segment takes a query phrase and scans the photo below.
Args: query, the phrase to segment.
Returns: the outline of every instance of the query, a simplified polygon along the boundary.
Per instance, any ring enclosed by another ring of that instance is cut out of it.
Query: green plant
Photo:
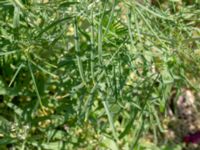
[[[151,6],[150,3],[142,4],[136,1],[127,0],[81,1],[71,1],[59,0],[55,1],[41,0],[2,0],[0,4],[0,105],[0,139],[1,149],[12,147],[18,149],[135,149],[140,145],[139,138],[151,131],[154,135],[154,142],[159,143],[157,138],[163,131],[161,120],[165,113],[167,100],[169,99],[172,88],[179,89],[183,87],[190,87],[196,90],[200,89],[197,85],[199,69],[199,56],[195,53],[199,48],[199,6],[197,2],[190,6],[182,5],[180,10],[175,10],[176,2],[169,2],[167,9]]]

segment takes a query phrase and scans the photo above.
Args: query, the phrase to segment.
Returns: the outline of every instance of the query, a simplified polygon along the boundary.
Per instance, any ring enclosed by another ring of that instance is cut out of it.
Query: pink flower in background
[[[198,131],[192,134],[186,135],[183,139],[183,141],[187,144],[191,143],[196,144],[200,143],[200,131]]]

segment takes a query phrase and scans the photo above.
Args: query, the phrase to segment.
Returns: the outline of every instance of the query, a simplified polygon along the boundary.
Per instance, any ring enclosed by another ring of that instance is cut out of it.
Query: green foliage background
[[[200,28],[200,5],[198,1],[194,1],[187,6],[187,1],[166,1],[153,5],[149,1],[143,2],[128,0],[99,0],[94,1],[86,0],[77,1],[61,0],[0,0],[0,7],[0,136],[0,149],[6,149],[11,146],[17,149],[117,149],[145,149],[145,144],[140,144],[139,138],[149,133],[154,134],[154,150],[156,144],[163,144],[169,142],[164,139],[160,140],[164,131],[162,121],[166,113],[168,99],[172,90],[180,91],[184,86],[198,92],[200,53]],[[165,146],[163,149],[172,149]]]

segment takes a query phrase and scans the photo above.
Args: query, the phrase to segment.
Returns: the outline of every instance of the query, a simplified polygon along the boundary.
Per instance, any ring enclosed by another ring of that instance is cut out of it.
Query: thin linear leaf
[[[16,71],[9,84],[9,88],[11,86],[19,72],[22,68],[23,66],[24,68],[24,64],[23,63],[21,64],[20,65]]]
[[[48,30],[54,27],[58,24],[63,22],[74,18],[73,16],[68,16],[70,17],[66,17],[55,21],[46,27],[41,31],[40,32],[35,38],[41,37],[43,33],[47,32]]]
[[[40,105],[43,110],[43,108],[45,106],[43,106],[41,98],[38,90],[34,75],[33,74],[33,73],[30,62],[29,61],[28,59],[28,65],[31,76],[34,86],[35,90],[38,100],[35,105],[34,110],[35,112],[37,110],[39,105]],[[32,114],[33,116],[35,115],[33,114]]]
[[[161,15],[157,12],[155,12],[144,6],[136,1],[135,4],[141,8],[142,9],[147,11],[157,17],[161,18],[162,19],[169,20],[173,21],[174,20],[169,17],[166,17],[162,15]]]
[[[106,113],[108,117],[109,123],[113,134],[113,138],[114,137],[117,142],[118,140],[118,139],[116,131],[114,125],[113,119],[111,114],[109,110],[108,102],[104,100],[102,102],[105,109]]]
[[[13,23],[14,28],[18,28],[20,25],[20,10],[19,6],[15,5],[14,6],[14,10]]]
[[[19,0],[13,0],[15,3],[16,4],[22,9],[26,9],[25,8],[21,1]]]
[[[86,84],[86,83],[84,75],[82,63],[81,59],[79,55],[80,51],[80,46],[79,39],[78,30],[77,23],[77,19],[75,18],[74,24],[74,28],[75,32],[74,30],[75,44],[75,49],[78,54],[76,56],[77,61],[78,65],[78,67],[80,75],[81,78],[83,83]]]
[[[3,56],[13,54],[17,52],[18,51],[9,51],[7,52],[0,52],[0,56]]]
[[[60,8],[65,7],[63,8],[68,7],[72,5],[78,4],[80,2],[64,2],[59,5]]]
[[[35,63],[34,61],[30,60],[31,63],[39,69],[45,73],[55,78],[58,78],[58,76],[50,72],[44,68],[40,66],[40,65]]]
[[[91,15],[91,21],[92,19],[91,24],[91,29],[90,27],[91,31],[91,50],[90,54],[91,62],[90,60],[91,69],[91,73],[93,81],[94,82],[95,82],[94,71],[94,53],[95,47],[94,43],[95,45],[94,36],[94,20],[93,11],[93,7],[92,9],[91,12],[92,10]]]

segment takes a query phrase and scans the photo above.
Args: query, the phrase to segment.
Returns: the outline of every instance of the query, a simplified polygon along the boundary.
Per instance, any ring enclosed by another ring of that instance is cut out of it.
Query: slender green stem
[[[75,48],[77,55],[76,53],[76,58],[77,62],[80,75],[81,78],[83,83],[86,84],[85,77],[84,76],[83,67],[81,59],[82,58],[78,55],[80,55],[80,46],[79,39],[78,30],[77,23],[77,19],[75,16],[74,23],[74,32],[75,44]]]

